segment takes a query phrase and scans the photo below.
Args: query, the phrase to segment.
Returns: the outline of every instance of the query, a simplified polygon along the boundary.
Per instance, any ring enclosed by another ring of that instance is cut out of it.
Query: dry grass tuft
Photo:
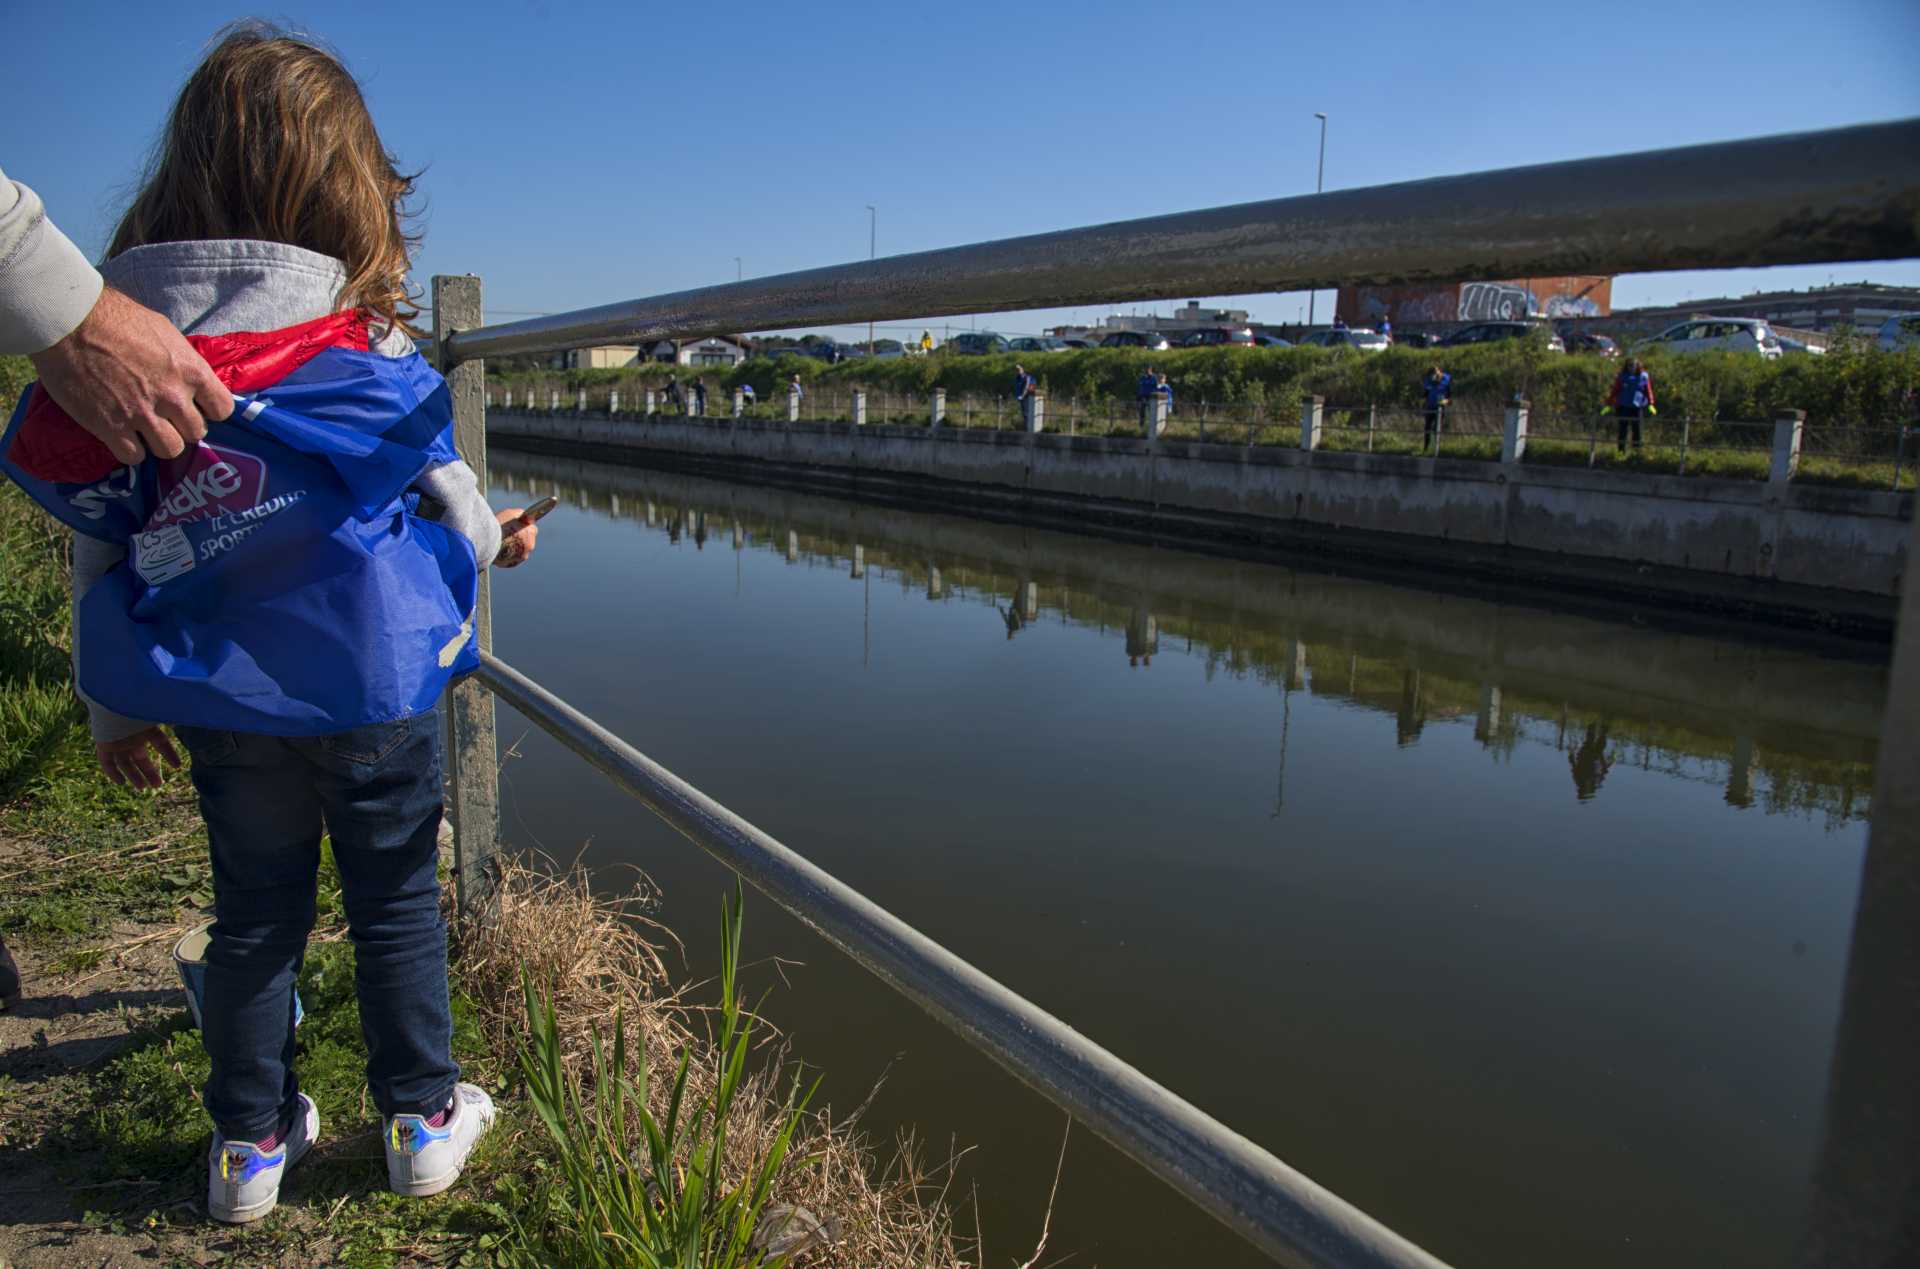
[[[630,1051],[645,1054],[652,1076],[647,1093],[651,1110],[663,1117],[674,1067],[683,1048],[691,1052],[688,1099],[710,1095],[716,1080],[714,1049],[700,1009],[672,981],[652,935],[671,938],[644,917],[654,896],[645,881],[622,900],[595,897],[580,869],[553,876],[504,859],[497,894],[487,919],[458,922],[455,972],[480,1013],[490,1047],[511,1062],[527,1040],[520,974],[529,973],[538,989],[551,993],[566,1062],[591,1098],[591,1041],[596,1031],[609,1042],[618,1019],[626,1028]],[[948,1196],[955,1158],[934,1169],[923,1164],[915,1142],[903,1135],[885,1161],[858,1129],[858,1113],[838,1121],[830,1107],[816,1107],[806,1115],[770,1196],[772,1204],[805,1209],[817,1220],[820,1236],[791,1263],[811,1269],[972,1269],[977,1252],[954,1232]],[[782,1125],[792,1071],[784,1047],[776,1044],[736,1099],[728,1135],[726,1174],[736,1183],[768,1150]]]

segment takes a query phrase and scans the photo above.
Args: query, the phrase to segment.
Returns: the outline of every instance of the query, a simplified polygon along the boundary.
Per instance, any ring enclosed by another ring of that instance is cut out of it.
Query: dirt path
[[[185,997],[170,960],[171,947],[187,925],[119,922],[92,937],[105,954],[93,968],[61,972],[59,955],[47,956],[28,946],[11,946],[22,973],[25,994],[17,1008],[0,1013],[0,1177],[0,1266],[89,1266],[203,1262],[176,1235],[163,1230],[160,1237],[88,1216],[91,1211],[114,1208],[129,1197],[121,1186],[91,1186],[88,1178],[97,1174],[98,1150],[72,1149],[63,1143],[76,1119],[90,1113],[84,1077],[123,1050],[137,1029],[154,1024],[182,1007]],[[0,838],[0,876],[45,862],[31,846]]]

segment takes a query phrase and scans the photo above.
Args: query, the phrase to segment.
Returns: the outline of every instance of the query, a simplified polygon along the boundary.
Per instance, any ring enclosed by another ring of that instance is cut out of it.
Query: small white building
[[[689,366],[733,366],[745,360],[748,354],[743,342],[723,337],[710,337],[696,340],[661,340],[648,348],[648,360]]]
[[[611,345],[589,347],[570,350],[559,356],[560,364],[554,368],[574,370],[630,367],[640,362],[640,346]]]

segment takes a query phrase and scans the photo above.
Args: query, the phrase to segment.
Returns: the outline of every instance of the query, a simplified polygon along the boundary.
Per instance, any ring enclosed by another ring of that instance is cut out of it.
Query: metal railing
[[[485,481],[485,400],[480,359],[601,344],[902,318],[1337,285],[1899,258],[1920,253],[1920,119],[1822,132],[1555,164],[1198,211],[783,275],[485,327],[478,277],[434,278],[434,343],[452,394],[459,450]],[[1430,1255],[961,960],[657,764],[491,654],[490,578],[483,575],[474,620],[484,668],[451,692],[447,715],[457,869],[463,907],[481,902],[487,859],[499,848],[493,692],[594,765],[683,834],[1033,1088],[1274,1258],[1294,1266],[1439,1266]],[[1898,655],[1920,661],[1910,614]],[[1903,754],[1884,751],[1882,773],[1901,767]]]

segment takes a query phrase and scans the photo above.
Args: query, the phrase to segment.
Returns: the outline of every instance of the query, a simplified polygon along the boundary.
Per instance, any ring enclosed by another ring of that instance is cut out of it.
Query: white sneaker
[[[438,1194],[453,1185],[478,1140],[489,1129],[496,1113],[490,1098],[481,1088],[462,1082],[454,1088],[452,1113],[442,1128],[429,1127],[425,1117],[410,1114],[395,1116],[387,1122],[384,1142],[391,1190],[404,1196],[423,1197]]]
[[[214,1220],[232,1224],[248,1223],[261,1219],[275,1208],[284,1174],[306,1154],[317,1139],[320,1127],[317,1106],[304,1094],[298,1094],[299,1109],[283,1140],[271,1151],[262,1151],[257,1144],[225,1141],[216,1130],[209,1158],[208,1212]]]

